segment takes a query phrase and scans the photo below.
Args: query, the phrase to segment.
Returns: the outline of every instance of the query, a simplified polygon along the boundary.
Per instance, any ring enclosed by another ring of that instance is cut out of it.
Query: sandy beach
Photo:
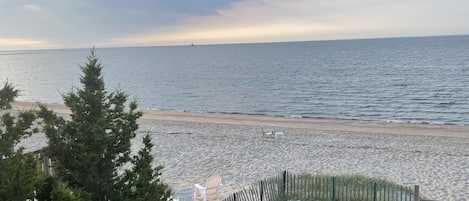
[[[419,184],[422,193],[429,199],[438,200],[465,201],[469,200],[469,126],[447,125],[412,124],[350,120],[291,118],[248,115],[205,113],[161,111],[147,111],[141,119],[138,138],[147,132],[151,133],[155,146],[153,151],[156,165],[164,165],[163,178],[174,190],[198,183],[203,184],[206,178],[215,174],[222,176],[221,196],[225,197],[229,194],[237,191],[259,179],[274,176],[284,170],[299,173],[328,174],[358,174],[387,179],[403,185]],[[38,135],[24,141],[21,145],[31,149],[45,145],[46,138],[42,135]],[[67,115],[68,111],[64,106],[50,104],[48,107],[63,115]],[[263,131],[283,131],[284,136],[277,138],[264,136]],[[22,110],[34,107],[35,103],[15,103],[14,108]],[[142,145],[139,139],[135,139],[133,148],[134,152]]]

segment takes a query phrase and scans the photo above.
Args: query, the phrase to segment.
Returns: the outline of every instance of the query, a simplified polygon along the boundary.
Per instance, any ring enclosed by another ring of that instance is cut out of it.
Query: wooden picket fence
[[[251,185],[246,187],[242,190],[231,195],[222,201],[420,201],[419,189],[418,185],[411,187],[406,187],[379,180],[364,179],[365,177],[354,176],[346,177],[325,176],[313,175],[301,175],[291,174],[285,171],[275,177],[264,179]]]

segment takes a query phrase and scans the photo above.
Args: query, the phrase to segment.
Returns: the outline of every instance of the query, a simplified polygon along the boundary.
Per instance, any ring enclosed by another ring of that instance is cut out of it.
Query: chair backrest
[[[206,201],[206,187],[201,186],[201,185],[197,183],[195,184],[194,185],[194,191],[195,189],[194,196],[194,200],[197,201]]]
[[[219,176],[213,176],[209,178],[208,178],[206,182],[206,200],[209,201],[218,201],[218,190],[221,184],[222,178]]]

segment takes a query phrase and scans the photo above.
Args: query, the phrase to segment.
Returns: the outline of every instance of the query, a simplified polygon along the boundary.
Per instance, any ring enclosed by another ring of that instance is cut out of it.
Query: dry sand
[[[469,200],[469,126],[412,124],[349,120],[289,118],[249,115],[156,111],[145,111],[140,121],[139,138],[146,132],[151,132],[155,146],[153,151],[155,158],[155,165],[164,164],[163,180],[175,189],[193,185],[195,183],[204,183],[205,179],[212,175],[217,174],[223,176],[222,197],[239,190],[259,179],[274,176],[284,170],[297,173],[330,174],[359,174],[386,179],[405,185],[419,184],[422,193],[429,199],[463,201]],[[27,147],[44,146],[45,140],[42,135],[22,143]],[[277,139],[263,136],[263,130],[283,131],[286,136]],[[61,105],[49,105],[48,107],[65,116],[69,111]],[[18,109],[28,109],[36,105],[31,103],[15,103],[14,107]],[[141,142],[136,140],[133,147],[134,152],[141,146]]]

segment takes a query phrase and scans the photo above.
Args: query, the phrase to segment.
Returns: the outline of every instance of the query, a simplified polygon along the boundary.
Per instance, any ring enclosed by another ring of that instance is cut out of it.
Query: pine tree
[[[4,86],[1,90],[0,88],[0,109],[10,109],[11,107],[10,103],[17,97],[19,92],[11,83],[7,82],[5,82]]]
[[[139,151],[137,155],[133,157],[132,162],[134,166],[131,170],[126,170],[123,178],[118,185],[119,190],[122,194],[126,201],[158,201],[167,200],[170,198],[171,192],[169,188],[166,184],[162,183],[160,179],[161,174],[160,172],[163,167],[159,166],[152,168],[153,156],[152,157],[151,152],[153,145],[150,137],[148,134],[143,137],[143,141],[144,147]]]
[[[125,111],[125,105],[127,101],[127,95],[118,90],[109,94],[105,89],[102,73],[102,66],[93,48],[86,65],[82,67],[83,75],[80,80],[83,87],[64,95],[64,103],[71,111],[71,120],[67,120],[48,110],[42,105],[40,115],[43,119],[45,124],[44,129],[49,141],[50,154],[54,161],[57,174],[73,188],[79,188],[90,194],[93,201],[113,201],[126,200],[126,195],[117,191],[131,187],[123,185],[125,176],[118,175],[118,170],[122,169],[124,164],[137,162],[130,157],[130,140],[135,137],[138,126],[137,121],[143,114],[137,110],[137,104],[134,100],[128,105],[129,109]],[[150,176],[157,176],[152,172]]]
[[[19,201],[23,201],[34,196],[34,191],[41,181],[42,175],[40,172],[37,161],[32,154],[23,154],[23,148],[14,149],[22,138],[29,136],[33,133],[32,125],[36,118],[36,115],[31,111],[19,112],[16,116],[6,111],[1,111],[2,110],[10,107],[10,103],[17,96],[18,92],[11,84],[6,83],[0,91],[0,103],[1,103],[0,112],[4,114],[0,118],[0,200]]]
[[[62,183],[60,182],[56,184],[51,192],[50,199],[52,201],[87,201],[90,199],[88,194],[85,192],[79,190],[73,189],[71,189],[66,183]]]

